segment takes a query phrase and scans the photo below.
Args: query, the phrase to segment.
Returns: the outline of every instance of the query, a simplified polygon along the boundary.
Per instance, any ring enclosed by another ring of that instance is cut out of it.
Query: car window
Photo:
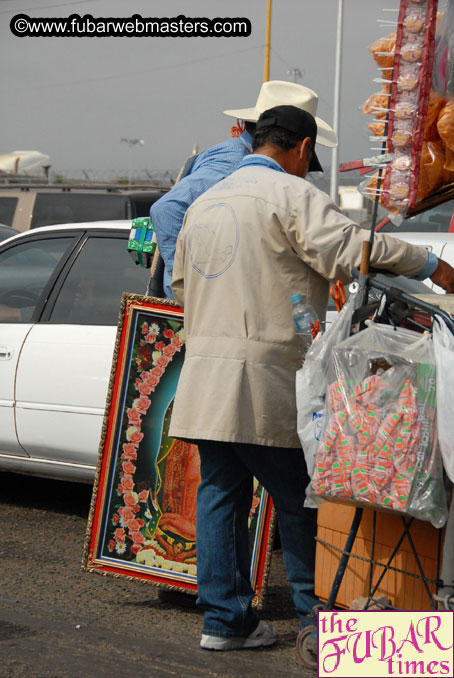
[[[21,242],[0,253],[0,323],[25,322],[30,322],[44,289],[73,239],[69,237],[59,237],[61,238],[38,239],[33,241]]]
[[[454,213],[454,200],[450,200],[445,203],[436,206],[421,213],[407,218],[398,227],[389,220],[380,230],[380,232],[442,232],[447,233]]]
[[[136,264],[127,250],[127,235],[123,238],[113,238],[92,236],[87,238],[63,284],[49,318],[49,322],[62,324],[117,325],[122,292],[143,294],[147,286],[149,272]]]
[[[14,216],[16,208],[18,202],[18,198],[10,197],[0,197],[0,223],[12,226]]]
[[[68,223],[75,223],[121,219],[130,217],[128,213],[129,208],[127,196],[112,194],[78,194],[65,191],[61,193],[37,193],[34,208],[31,224],[31,228],[36,228],[41,226]]]

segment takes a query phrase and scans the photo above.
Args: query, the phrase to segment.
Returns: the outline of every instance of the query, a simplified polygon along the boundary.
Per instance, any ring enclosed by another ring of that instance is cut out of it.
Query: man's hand
[[[431,280],[437,285],[441,287],[449,294],[454,294],[454,268],[447,263],[443,260],[439,259],[438,267],[437,268],[431,277]]]

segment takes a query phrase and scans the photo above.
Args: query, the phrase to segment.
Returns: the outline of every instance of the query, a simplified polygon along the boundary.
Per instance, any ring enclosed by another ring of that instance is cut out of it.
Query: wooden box
[[[315,593],[325,603],[332,588],[339,562],[347,540],[356,507],[338,503],[326,502],[318,510],[318,530],[317,535],[325,544],[317,542],[316,553]],[[389,598],[393,605],[401,609],[420,610],[431,609],[431,601],[424,587],[423,581],[409,542],[406,536],[390,565],[395,568],[416,575],[412,576],[391,570],[386,573],[374,597],[385,596]],[[351,552],[363,559],[350,557],[336,601],[336,606],[349,608],[352,601],[359,597],[367,597],[369,589],[370,566],[373,528],[373,510],[364,507],[361,523]],[[438,577],[437,562],[440,531],[427,522],[414,520],[410,531],[425,577],[435,581]],[[401,515],[378,511],[376,515],[376,524],[374,562],[386,564],[404,530]],[[373,570],[373,584],[377,581],[384,569],[377,564]],[[436,584],[428,583],[431,594],[436,593]]]

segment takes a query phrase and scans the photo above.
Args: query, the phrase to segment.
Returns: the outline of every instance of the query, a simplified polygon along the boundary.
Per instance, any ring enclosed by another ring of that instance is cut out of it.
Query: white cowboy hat
[[[257,99],[256,105],[252,108],[224,111],[225,114],[241,120],[256,122],[260,116],[264,111],[279,105],[292,105],[308,112],[315,118],[318,132],[316,142],[324,146],[335,147],[338,145],[338,139],[334,130],[325,122],[315,115],[317,110],[318,96],[314,91],[304,86],[298,84],[285,81],[268,81],[263,83]]]

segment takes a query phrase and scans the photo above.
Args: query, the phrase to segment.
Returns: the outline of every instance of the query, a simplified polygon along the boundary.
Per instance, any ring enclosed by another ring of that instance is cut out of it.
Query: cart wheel
[[[298,634],[296,645],[297,655],[302,664],[310,669],[317,670],[317,627],[312,625],[304,628]]]
[[[317,612],[320,611],[326,611],[326,604],[320,602],[313,606],[312,610],[312,614],[315,618],[317,621]]]

